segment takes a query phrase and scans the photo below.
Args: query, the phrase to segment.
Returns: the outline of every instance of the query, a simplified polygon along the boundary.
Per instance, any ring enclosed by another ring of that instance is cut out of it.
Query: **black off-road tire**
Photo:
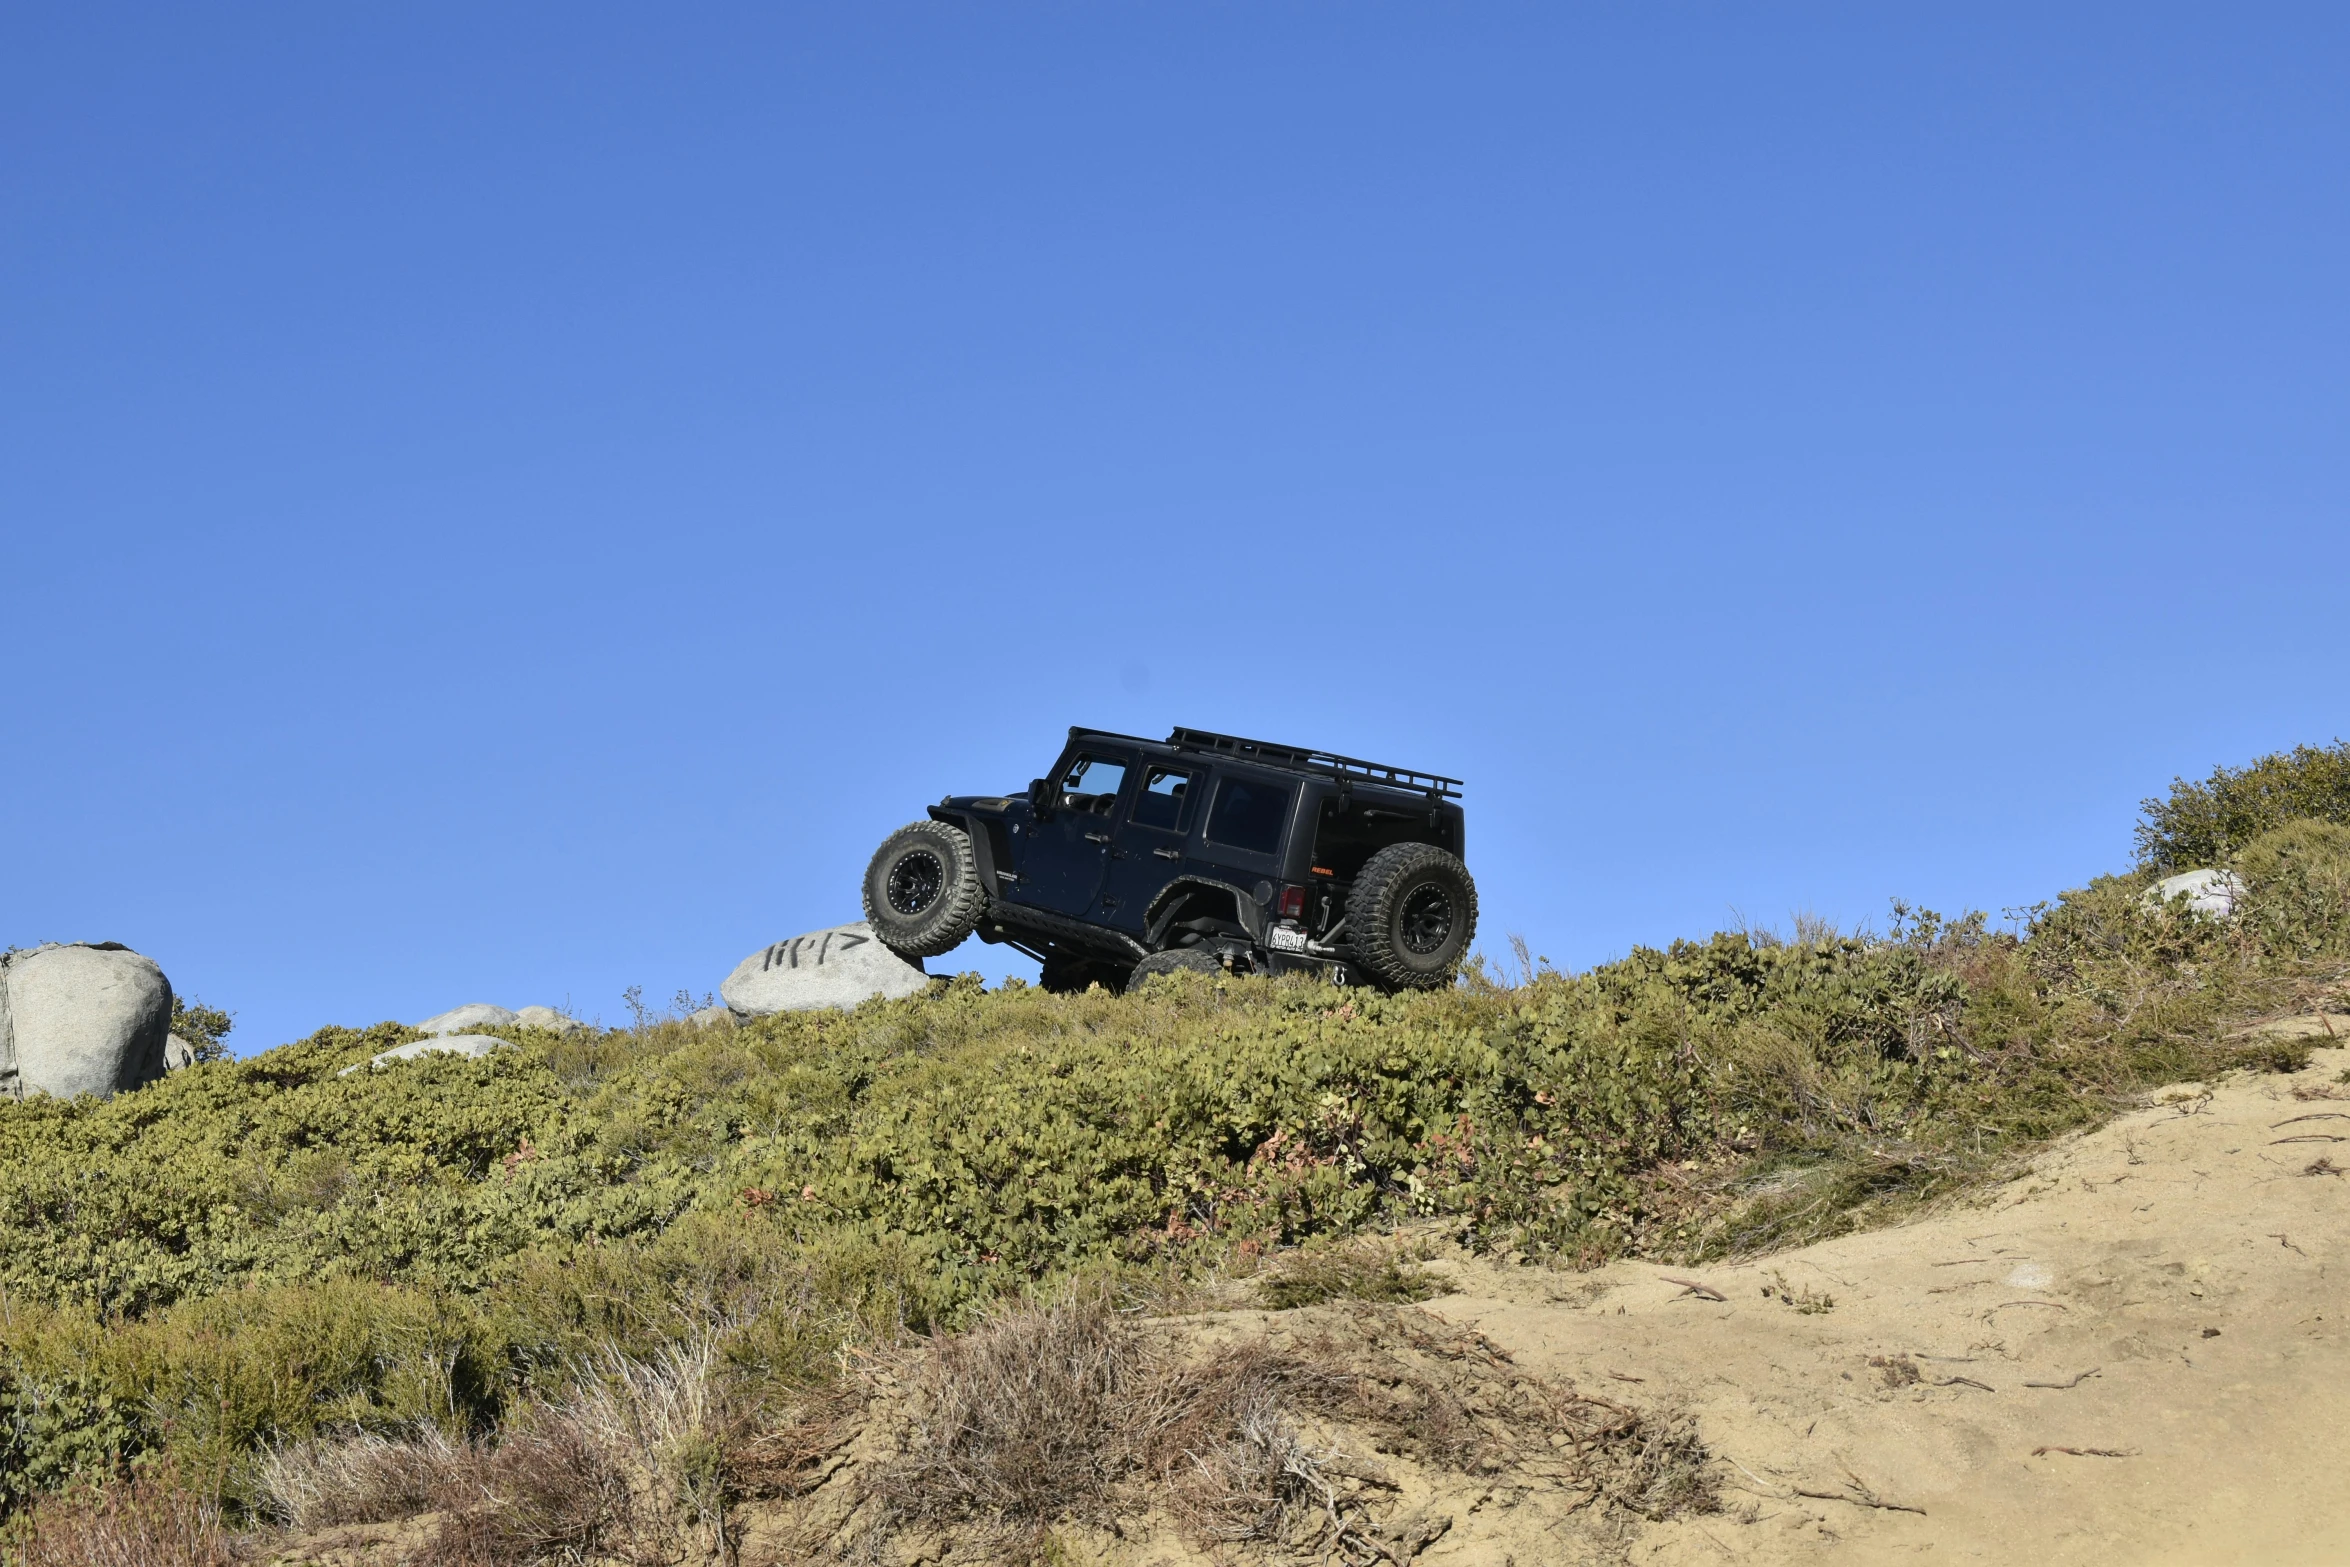
[[[912,961],[942,955],[957,947],[973,932],[986,904],[968,834],[947,823],[924,819],[891,833],[873,856],[863,881],[862,900],[865,917],[883,944]]]
[[[1128,978],[1125,989],[1130,994],[1140,991],[1153,976],[1183,972],[1191,972],[1221,976],[1226,972],[1221,961],[1214,953],[1197,948],[1175,948],[1147,955],[1137,963]]]
[[[1357,964],[1374,982],[1388,989],[1437,989],[1451,985],[1465,959],[1475,932],[1478,900],[1472,876],[1459,858],[1430,844],[1410,843],[1387,846],[1371,856],[1356,880],[1347,902],[1348,929]]]

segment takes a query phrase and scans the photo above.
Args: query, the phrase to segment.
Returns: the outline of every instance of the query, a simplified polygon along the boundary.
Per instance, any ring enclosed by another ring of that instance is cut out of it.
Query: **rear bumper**
[[[1294,973],[1314,974],[1336,985],[1362,985],[1368,983],[1358,968],[1347,961],[1259,949],[1258,960],[1264,971],[1275,974]]]

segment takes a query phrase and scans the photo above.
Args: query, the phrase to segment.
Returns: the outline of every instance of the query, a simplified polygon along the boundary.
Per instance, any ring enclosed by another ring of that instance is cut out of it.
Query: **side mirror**
[[[1040,819],[1047,815],[1050,803],[1051,789],[1047,779],[1038,778],[1031,781],[1027,793],[1027,799],[1033,815]]]

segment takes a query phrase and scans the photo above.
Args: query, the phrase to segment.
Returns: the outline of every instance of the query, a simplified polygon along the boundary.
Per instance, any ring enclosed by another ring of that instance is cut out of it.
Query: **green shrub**
[[[169,1030],[190,1044],[196,1062],[226,1059],[228,1054],[225,1038],[233,1029],[233,1014],[205,1006],[199,1000],[174,995]]]
[[[1391,1246],[1355,1244],[1301,1248],[1257,1281],[1258,1295],[1271,1310],[1287,1310],[1340,1299],[1403,1304],[1427,1299],[1443,1291],[1443,1283]]]
[[[2246,885],[2237,913],[2247,934],[2265,955],[2288,961],[2350,956],[2350,827],[2314,820],[2299,820],[2260,835],[2235,858]]]
[[[2350,826],[2350,743],[2339,740],[2329,747],[2297,746],[2291,752],[2270,754],[2242,767],[2219,767],[2200,785],[2175,778],[2169,798],[2143,801],[2143,819],[2136,830],[2139,861],[2143,867],[2165,873],[2224,863],[2260,835],[2301,817]]]

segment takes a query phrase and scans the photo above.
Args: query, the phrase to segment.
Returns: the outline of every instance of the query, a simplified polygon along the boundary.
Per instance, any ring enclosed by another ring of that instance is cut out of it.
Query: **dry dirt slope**
[[[2322,1049],[2300,1074],[2244,1077],[2189,1091],[2048,1151],[2024,1177],[1975,1202],[1897,1229],[1858,1235],[1751,1263],[1686,1272],[1628,1263],[1580,1277],[1451,1263],[1459,1292],[1428,1303],[1447,1319],[1478,1327],[1529,1368],[1657,1407],[1687,1407],[1725,1467],[1727,1512],[1646,1527],[1629,1546],[1630,1561],[1661,1564],[1733,1562],[2350,1563],[2350,1180],[2328,1166],[2350,1167],[2350,1049]],[[1472,1525],[1422,1555],[1429,1565],[1502,1560]],[[1701,1282],[1719,1301],[1687,1290],[1666,1273]]]

